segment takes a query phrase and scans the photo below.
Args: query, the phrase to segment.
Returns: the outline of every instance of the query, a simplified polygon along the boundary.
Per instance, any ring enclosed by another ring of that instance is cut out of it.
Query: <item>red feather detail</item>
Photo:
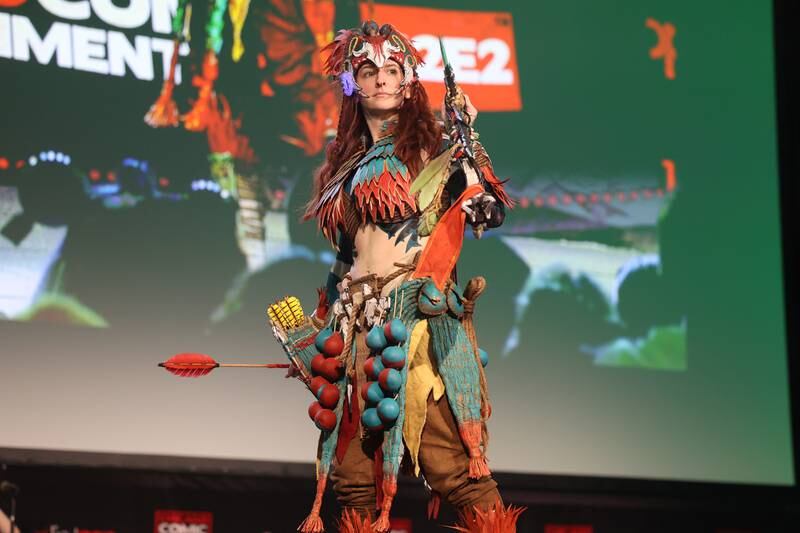
[[[370,41],[377,50],[381,49],[382,42],[386,40],[386,37],[380,36],[371,37],[363,35],[358,27],[354,29],[340,30],[332,42],[327,45],[323,50],[323,55],[328,54],[325,63],[325,74],[332,76],[338,76],[344,69],[347,53],[351,38],[356,35],[366,41]],[[404,34],[395,29],[393,29],[395,35],[399,37],[410,54],[414,59],[417,65],[424,65],[424,59],[422,55],[416,48],[408,37]],[[401,53],[395,53],[397,61],[402,64],[403,58]]]
[[[182,353],[174,356],[159,365],[171,373],[181,377],[200,377],[206,375],[219,365],[213,358],[207,355],[198,353]]]
[[[343,217],[341,203],[341,199],[338,194],[335,199],[324,203],[320,205],[317,215],[319,226],[325,236],[331,243],[335,244],[337,240],[336,232]]]
[[[361,215],[362,221],[366,222],[368,217],[372,222],[385,221],[400,215],[404,212],[404,206],[408,206],[412,211],[416,211],[416,203],[410,192],[410,182],[407,175],[399,172],[393,175],[384,163],[383,169],[381,174],[357,185],[353,191],[357,207]]]
[[[505,190],[504,185],[508,180],[501,180],[495,175],[491,165],[484,165],[481,169],[484,177],[488,183],[494,196],[509,208],[514,208],[515,202],[508,194]]]
[[[330,303],[328,302],[327,293],[325,287],[317,288],[318,296],[318,302],[316,312],[316,317],[320,320],[325,320],[330,307]]]

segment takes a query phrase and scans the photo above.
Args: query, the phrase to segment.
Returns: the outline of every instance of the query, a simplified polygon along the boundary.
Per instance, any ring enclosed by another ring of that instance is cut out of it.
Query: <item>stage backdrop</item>
[[[793,485],[782,284],[771,14],[769,2],[636,1],[608,3],[567,1],[451,0],[386,4],[323,0],[127,0],[0,0],[0,92],[3,126],[0,136],[0,447],[308,462],[316,455],[316,430],[305,412],[312,395],[276,370],[219,369],[199,380],[180,380],[155,366],[178,351],[205,352],[224,362],[283,362],[284,357],[266,324],[266,305],[286,295],[297,295],[309,312],[334,257],[313,225],[298,223],[313,175],[337,126],[339,92],[323,74],[320,52],[337,30],[368,18],[393,23],[415,40],[428,62],[418,72],[437,109],[443,93],[440,36],[459,82],[482,112],[475,125],[517,205],[501,228],[467,241],[458,268],[459,280],[483,274],[489,285],[476,310],[479,342],[487,352],[492,405],[490,465],[500,471]]]

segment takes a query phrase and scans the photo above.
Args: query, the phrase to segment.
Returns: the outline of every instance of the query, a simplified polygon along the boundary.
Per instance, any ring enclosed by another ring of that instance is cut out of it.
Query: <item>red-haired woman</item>
[[[474,166],[461,164],[457,153],[463,148],[451,142],[431,111],[428,97],[415,72],[422,58],[407,38],[389,25],[379,26],[371,20],[359,28],[340,32],[328,49],[327,70],[340,81],[343,93],[337,136],[327,149],[327,160],[315,178],[314,192],[305,212],[305,219],[314,219],[338,251],[323,301],[316,313],[326,326],[317,337],[317,345],[341,372],[323,368],[323,357],[310,366],[329,381],[317,381],[318,396],[334,413],[317,417],[322,433],[318,463],[318,490],[314,508],[300,529],[309,533],[323,530],[318,510],[329,473],[340,504],[362,519],[375,519],[374,530],[386,532],[401,462],[406,455],[408,467],[425,478],[435,497],[443,497],[460,511],[492,507],[501,499],[483,456],[487,439],[485,423],[490,413],[482,359],[471,324],[472,305],[484,287],[482,277],[471,281],[465,293],[455,284],[453,272],[467,222],[480,229],[499,226],[510,203],[480,144],[475,142]],[[343,339],[343,346],[326,347],[325,342],[330,336]],[[468,113],[473,120],[477,112],[466,99]]]

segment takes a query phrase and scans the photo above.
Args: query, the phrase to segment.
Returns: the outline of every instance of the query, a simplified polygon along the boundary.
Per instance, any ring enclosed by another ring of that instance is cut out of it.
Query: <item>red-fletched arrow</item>
[[[219,363],[209,356],[205,354],[195,353],[182,353],[175,355],[166,361],[158,364],[158,366],[164,368],[171,373],[181,377],[200,377],[208,374],[214,369],[218,367],[257,368],[269,368],[286,369],[290,368],[291,364],[225,364]]]

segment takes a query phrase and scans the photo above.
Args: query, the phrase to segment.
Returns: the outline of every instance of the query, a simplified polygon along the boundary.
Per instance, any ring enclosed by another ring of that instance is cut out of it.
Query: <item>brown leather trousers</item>
[[[471,510],[473,506],[485,508],[501,499],[495,482],[490,475],[476,480],[468,478],[469,464],[469,455],[462,442],[446,394],[435,402],[431,393],[428,398],[425,424],[422,431],[418,456],[421,471],[430,488],[458,510]],[[375,453],[382,444],[383,434],[372,434],[361,430],[350,441],[340,461],[334,458],[331,479],[338,501],[343,508],[356,510],[359,515],[373,517],[377,506]],[[350,370],[359,385],[367,380],[362,366],[371,353],[366,344],[366,329],[357,332],[353,340],[356,344],[356,357]],[[351,400],[359,404],[358,413],[363,412],[365,405],[355,386]],[[358,295],[364,279],[351,284],[353,295]],[[385,281],[375,279],[371,283],[380,283],[373,288],[377,295]],[[356,302],[360,301],[359,296],[355,296]]]
[[[469,456],[460,439],[455,421],[445,395],[436,403],[430,394],[428,400],[427,415],[420,442],[419,459],[422,473],[430,487],[458,510],[470,509],[474,506],[485,508],[501,499],[495,481],[489,476],[475,480],[468,477]],[[375,461],[375,452],[381,443],[381,435],[371,435],[362,441],[358,436],[352,439],[341,462],[335,461],[331,478],[338,501],[343,508],[352,508],[363,516],[372,516],[376,508]]]

